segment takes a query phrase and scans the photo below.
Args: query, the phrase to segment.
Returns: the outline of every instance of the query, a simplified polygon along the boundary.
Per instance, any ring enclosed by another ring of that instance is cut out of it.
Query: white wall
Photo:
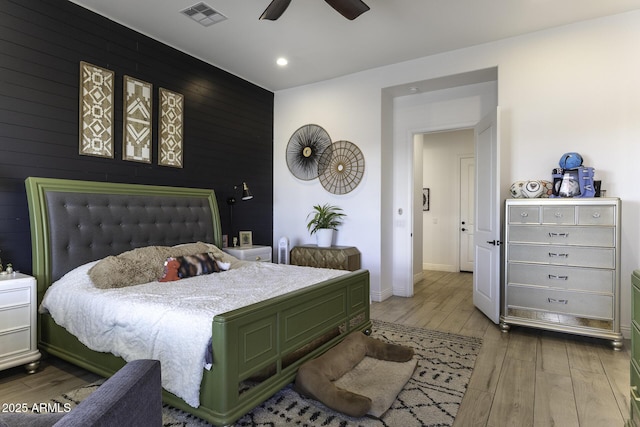
[[[423,135],[421,159],[423,172],[421,179],[422,186],[430,189],[431,197],[430,210],[418,212],[423,224],[422,239],[422,259],[416,265],[423,269],[455,272],[459,271],[459,231],[461,227],[459,223],[460,198],[460,160],[462,156],[474,157],[474,134],[472,129],[455,131],[430,133]],[[421,237],[416,233],[417,238]]]
[[[390,282],[387,266],[404,258],[390,259],[388,229],[392,227],[410,228],[407,218],[396,216],[397,209],[405,207],[409,198],[389,188],[389,177],[402,163],[394,164],[392,157],[398,157],[394,146],[411,139],[403,134],[400,141],[387,125],[392,122],[399,101],[391,99],[383,90],[393,86],[498,66],[497,100],[502,110],[502,143],[511,163],[504,182],[547,176],[563,152],[574,151],[581,152],[587,165],[595,167],[608,196],[621,196],[623,203],[622,280],[622,324],[628,328],[630,321],[629,277],[633,269],[640,267],[640,196],[634,171],[636,162],[640,157],[640,58],[636,52],[640,42],[640,10],[610,17],[580,23],[371,70],[307,86],[275,92],[274,151],[274,239],[287,234],[294,243],[311,242],[304,225],[304,219],[313,204],[329,201],[340,205],[350,215],[338,235],[337,244],[357,246],[362,252],[363,266],[371,271],[373,299],[387,298],[398,284]],[[364,153],[366,164],[364,180],[356,190],[344,197],[328,194],[317,181],[301,182],[289,174],[284,155],[289,137],[298,127],[307,123],[315,123],[324,127],[334,140],[345,139],[357,144]]]

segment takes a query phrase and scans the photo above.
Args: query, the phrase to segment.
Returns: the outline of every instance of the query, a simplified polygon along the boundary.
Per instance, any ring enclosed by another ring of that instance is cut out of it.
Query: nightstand
[[[345,246],[319,247],[316,245],[303,245],[292,248],[290,255],[290,262],[294,265],[336,269],[354,271],[361,268],[361,253],[357,248]]]
[[[272,248],[269,246],[251,245],[253,246],[245,246],[229,247],[223,248],[223,251],[241,260],[252,261],[267,262],[271,262],[272,258]]]
[[[33,277],[19,273],[0,274],[0,370],[24,364],[28,373],[34,373],[39,366],[41,355],[37,348],[36,291],[36,281]]]

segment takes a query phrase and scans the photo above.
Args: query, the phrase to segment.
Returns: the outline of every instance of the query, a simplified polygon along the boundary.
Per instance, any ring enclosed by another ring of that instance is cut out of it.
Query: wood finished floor
[[[514,328],[507,334],[503,333],[472,305],[472,275],[467,273],[454,273],[426,271],[423,280],[414,287],[415,295],[411,298],[393,297],[371,306],[371,316],[375,319],[483,338],[484,342],[454,426],[521,427],[535,426],[586,427],[623,426],[629,412],[629,342],[625,341],[624,350],[615,353],[606,341],[522,328]],[[35,403],[44,402],[57,395],[97,380],[98,376],[55,358],[42,361],[40,371],[28,376],[21,367],[0,371],[0,403]]]
[[[623,426],[629,414],[629,383],[630,342],[626,339],[623,351],[613,351],[607,341],[531,329],[515,327],[505,334],[472,305],[472,275],[468,273],[454,273],[425,271],[423,280],[414,286],[414,298],[392,297],[381,303],[374,303],[371,310],[371,318],[482,338],[484,342],[468,387],[453,427],[470,426],[505,427],[553,426],[564,427],[598,427]]]

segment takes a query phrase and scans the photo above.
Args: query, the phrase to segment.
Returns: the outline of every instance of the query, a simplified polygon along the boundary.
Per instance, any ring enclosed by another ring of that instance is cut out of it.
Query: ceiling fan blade
[[[262,20],[277,20],[284,12],[290,4],[291,0],[273,0],[265,10],[262,14],[259,19]]]
[[[353,20],[362,14],[370,9],[365,3],[360,0],[324,0],[346,18],[350,20]]]

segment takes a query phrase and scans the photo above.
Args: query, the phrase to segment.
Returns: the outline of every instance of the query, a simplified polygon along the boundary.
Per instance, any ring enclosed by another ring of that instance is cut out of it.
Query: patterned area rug
[[[343,427],[378,426],[393,427],[434,426],[443,427],[452,425],[465,392],[472,373],[476,358],[482,344],[481,339],[445,333],[373,320],[373,337],[381,340],[414,348],[418,364],[414,374],[391,407],[380,419],[368,418],[355,419],[333,411],[315,400],[302,397],[288,386],[236,422],[233,426],[281,426],[285,425]],[[163,423],[165,427],[204,427],[210,424],[192,415],[165,405],[163,411]],[[60,403],[77,403],[88,396],[102,382],[98,382],[62,395],[52,401]]]

